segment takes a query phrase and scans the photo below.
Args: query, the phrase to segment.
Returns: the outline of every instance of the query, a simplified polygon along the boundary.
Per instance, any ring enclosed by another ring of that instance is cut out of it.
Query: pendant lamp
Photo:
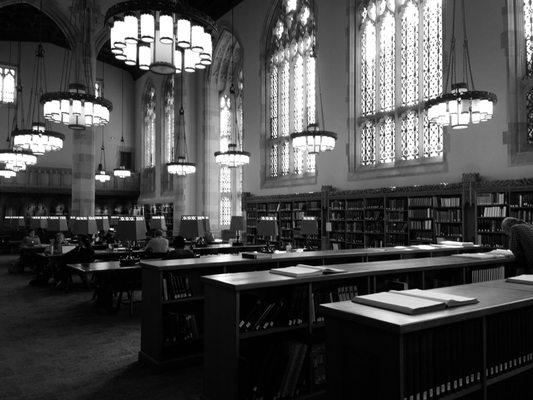
[[[321,83],[318,61],[317,63],[318,46],[316,38],[313,38],[313,43],[311,46],[311,52],[310,56],[315,58],[316,72],[318,79],[318,85],[322,125],[323,129],[320,129],[318,123],[312,123],[307,126],[307,129],[301,132],[293,132],[290,136],[293,148],[301,151],[305,151],[309,154],[316,154],[327,151],[333,150],[336,144],[337,134],[325,129],[325,125],[322,96]],[[313,10],[315,21],[315,29],[317,32],[317,24],[316,20],[317,16],[315,1],[313,0]]]
[[[174,161],[167,163],[167,170],[170,175],[187,176],[196,172],[196,165],[189,160],[186,138],[185,121],[183,92],[184,88],[184,77],[181,73],[180,92],[180,107],[178,117],[177,130],[177,134],[175,138],[176,144],[175,148]]]
[[[148,70],[160,74],[170,74],[179,73],[183,70],[189,72],[204,69],[212,62],[212,37],[217,31],[216,24],[210,17],[180,0],[139,0],[120,2],[108,9],[105,20],[110,29],[110,40],[111,50],[117,59],[123,61],[126,65],[137,66],[142,70]]]
[[[121,111],[121,135],[120,150],[122,153],[125,149],[124,132],[124,100],[123,85],[124,87],[123,80],[123,72],[121,71]],[[121,164],[120,155],[119,158],[119,167],[113,170],[113,175],[122,179],[129,178],[131,175],[131,170],[127,168]]]
[[[112,103],[103,97],[96,97],[92,71],[88,51],[88,44],[91,40],[86,23],[87,19],[94,16],[88,14],[90,10],[86,7],[79,13],[81,21],[74,21],[76,1],[72,0],[70,22],[77,27],[84,36],[80,45],[83,51],[71,52],[75,56],[69,55],[69,50],[65,50],[62,69],[61,82],[58,91],[45,93],[39,98],[43,108],[44,118],[49,121],[65,125],[74,130],[85,130],[85,128],[106,125],[109,121]],[[73,68],[75,76],[70,76]]]
[[[454,129],[465,129],[470,124],[477,124],[491,119],[493,115],[494,105],[497,101],[496,94],[486,91],[480,91],[475,89],[473,76],[469,53],[464,0],[461,0],[463,33],[463,64],[461,81],[458,77],[457,68],[455,28],[456,16],[456,4],[457,0],[453,0],[452,38],[450,48],[450,60],[447,67],[446,81],[444,89],[446,90],[450,83],[450,90],[435,98],[428,101],[425,106],[429,121],[440,126],[450,126]]]
[[[99,182],[104,183],[110,181],[111,177],[110,176],[106,171],[105,153],[104,136],[104,127],[102,127],[102,132],[101,139],[102,137],[100,152],[100,161],[95,174],[95,180]]]
[[[232,42],[231,47],[231,55],[230,76],[233,78],[230,86],[230,111],[233,104],[233,110],[234,122],[232,125],[232,142],[228,144],[227,148],[221,148],[221,150],[214,153],[215,157],[215,162],[222,167],[237,168],[249,164],[250,160],[250,153],[243,150],[240,141],[240,135],[236,108],[237,106],[237,97],[235,87],[233,82],[234,62],[234,52],[235,48],[234,37],[234,7],[231,8],[231,38]],[[243,129],[242,125],[240,128]]]

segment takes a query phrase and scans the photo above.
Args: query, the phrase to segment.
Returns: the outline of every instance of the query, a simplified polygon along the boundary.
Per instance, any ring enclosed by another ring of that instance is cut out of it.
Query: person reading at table
[[[67,268],[67,264],[88,263],[95,261],[95,255],[94,250],[91,245],[91,236],[80,236],[78,244],[75,248],[59,257],[56,263],[56,268],[55,278],[57,282],[57,286],[65,285],[70,278]]]
[[[155,236],[149,240],[144,250],[149,253],[167,253],[169,248],[169,244],[168,239],[164,238],[162,230],[155,230]]]
[[[185,248],[185,240],[182,236],[178,236],[174,238],[173,243],[174,250],[170,251],[163,259],[173,259],[194,258],[196,255],[190,250]]]
[[[518,264],[525,269],[525,273],[533,273],[533,225],[529,224],[522,220],[512,217],[507,217],[502,222],[502,230],[509,238],[509,248],[514,255]]]
[[[27,234],[24,238],[20,246],[24,246],[28,247],[40,245],[41,243],[39,236],[36,235],[34,229],[30,229]]]

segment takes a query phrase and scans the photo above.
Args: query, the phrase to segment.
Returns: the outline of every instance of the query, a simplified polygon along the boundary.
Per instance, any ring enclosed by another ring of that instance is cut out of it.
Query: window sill
[[[282,176],[275,178],[267,178],[263,181],[261,185],[262,189],[269,188],[274,188],[291,186],[295,186],[312,185],[316,184],[317,180],[317,173],[313,174],[295,175],[290,175]]]
[[[348,180],[352,181],[364,179],[370,179],[391,177],[408,176],[431,173],[447,172],[448,166],[446,161],[439,157],[440,158],[431,158],[409,161],[397,161],[393,164],[370,166],[359,166],[355,171],[348,173]]]

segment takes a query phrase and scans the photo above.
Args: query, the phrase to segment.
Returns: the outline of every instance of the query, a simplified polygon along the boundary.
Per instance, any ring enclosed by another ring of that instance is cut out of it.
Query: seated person
[[[116,233],[114,229],[112,228],[110,228],[107,232],[105,236],[105,243],[113,245],[117,243],[117,240],[115,234]]]
[[[41,244],[40,237],[35,234],[35,230],[34,229],[30,229],[27,234],[22,241],[21,245],[29,247],[39,245]]]
[[[59,257],[56,262],[56,269],[55,278],[58,283],[58,287],[61,284],[66,284],[67,280],[69,280],[70,276],[67,269],[67,264],[90,263],[95,260],[95,255],[94,250],[91,245],[91,237],[90,236],[80,236],[77,246],[72,250]]]
[[[195,254],[190,250],[185,248],[185,240],[182,236],[178,236],[174,238],[173,243],[174,250],[170,251],[163,259],[173,259],[190,258],[194,258]]]
[[[518,264],[525,269],[525,273],[533,273],[533,225],[529,224],[522,220],[512,217],[507,217],[502,222],[502,230],[509,238],[509,248],[514,255]]]
[[[150,253],[167,253],[169,248],[169,244],[168,239],[164,238],[162,230],[155,230],[155,236],[149,240],[144,250]]]
[[[211,244],[215,242],[215,240],[213,234],[209,231],[204,233],[204,238],[207,244]]]

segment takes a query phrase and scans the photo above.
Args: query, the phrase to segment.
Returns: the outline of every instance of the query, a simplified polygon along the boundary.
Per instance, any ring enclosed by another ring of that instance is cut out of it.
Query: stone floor
[[[156,400],[177,399],[181,400],[202,399],[202,368],[198,367],[160,371],[141,364],[137,361],[137,353],[140,347],[140,306],[137,306],[135,317],[129,317],[126,307],[116,315],[110,315],[93,307],[91,303],[91,292],[86,290],[74,290],[68,293],[48,287],[35,287],[28,285],[31,274],[8,274],[7,266],[14,256],[0,256],[0,399],[4,400],[115,399],[147,399]]]

